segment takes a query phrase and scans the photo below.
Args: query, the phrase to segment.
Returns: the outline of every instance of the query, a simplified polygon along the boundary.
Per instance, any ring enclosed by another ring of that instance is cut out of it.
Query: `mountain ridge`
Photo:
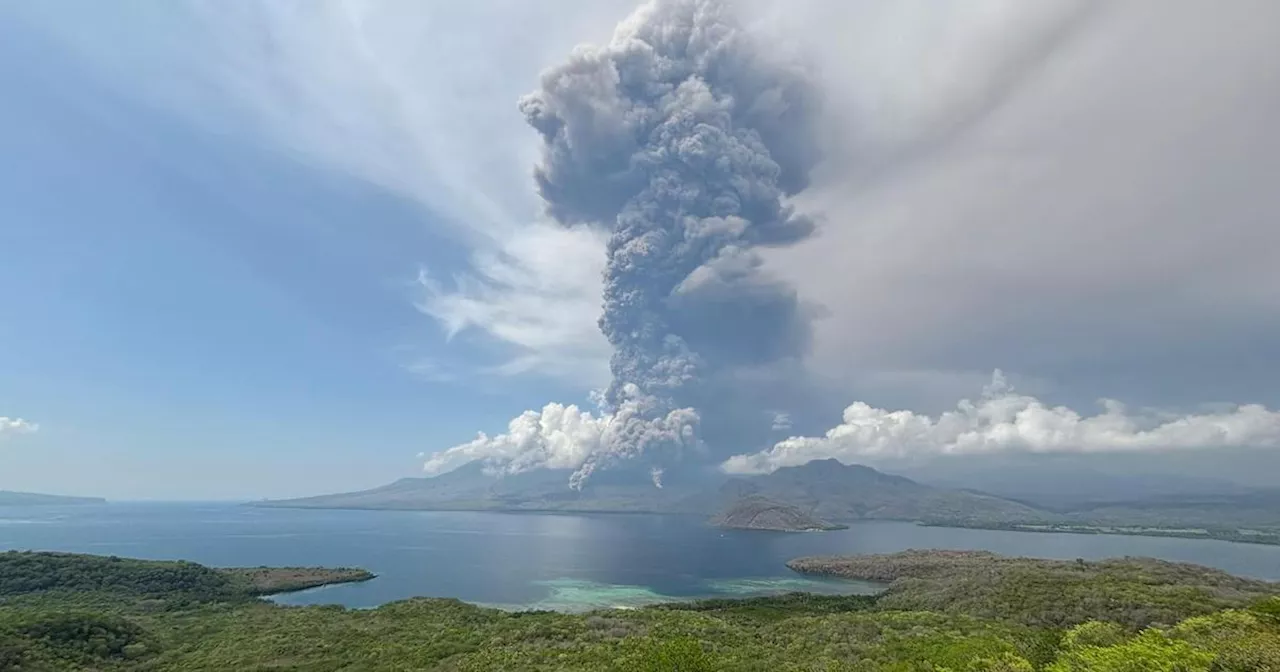
[[[890,474],[862,465],[846,465],[834,459],[811,461],[803,465],[781,468],[767,475],[730,479],[720,489],[727,501],[749,496],[758,496],[795,506],[822,520],[844,523],[871,519],[934,522],[974,522],[1012,519],[1028,522],[1046,519],[1049,514],[1032,506],[980,492],[933,487],[896,474]]]
[[[830,458],[781,469],[766,475],[721,478],[710,482],[674,482],[657,489],[651,482],[592,482],[580,492],[567,488],[569,470],[548,470],[501,476],[489,475],[477,461],[436,477],[402,479],[374,489],[302,498],[256,502],[254,506],[302,508],[596,512],[672,513],[727,516],[742,499],[769,500],[779,513],[782,528],[787,519],[808,525],[807,517],[824,525],[871,519],[974,522],[994,520],[1043,521],[1049,514],[1034,507],[982,493],[933,487],[862,465],[846,465]]]
[[[53,505],[85,505],[104,504],[108,501],[104,498],[92,497],[68,496],[16,491],[0,490],[0,506],[30,506]]]

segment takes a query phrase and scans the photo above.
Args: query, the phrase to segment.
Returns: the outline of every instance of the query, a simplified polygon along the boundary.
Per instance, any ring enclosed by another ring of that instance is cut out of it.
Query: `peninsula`
[[[360,568],[284,567],[257,567],[255,568],[224,568],[217,570],[230,579],[231,584],[248,594],[259,596],[267,596],[300,591],[328,585],[363,582],[376,578],[376,574]]]

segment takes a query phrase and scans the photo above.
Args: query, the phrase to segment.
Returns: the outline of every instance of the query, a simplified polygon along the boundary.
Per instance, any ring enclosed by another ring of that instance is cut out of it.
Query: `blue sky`
[[[368,487],[422,472],[423,454],[462,445],[441,464],[530,448],[551,455],[549,436],[576,422],[567,460],[598,441],[611,419],[545,407],[508,432],[510,418],[554,401],[591,409],[590,394],[608,383],[608,345],[597,329],[606,224],[565,228],[547,220],[531,178],[540,145],[515,104],[580,42],[603,43],[635,1],[564,0],[556,9],[519,0],[416,4],[365,0],[4,3],[0,13],[0,422],[0,489],[159,499],[280,497]],[[797,390],[753,422],[782,427],[750,444],[715,448],[750,471],[828,455],[851,461],[969,449],[946,431],[902,432],[927,417],[998,432],[956,408],[981,395],[996,369],[1017,389],[980,409],[1050,409],[1041,423],[1005,423],[1021,441],[1000,450],[1086,451],[1245,448],[1254,459],[1280,447],[1280,308],[1279,145],[1280,15],[1268,0],[1224,4],[995,0],[943,6],[930,0],[739,0],[734,6],[779,54],[802,53],[826,95],[825,163],[793,204],[820,221],[813,240],[763,254],[767,269],[819,313]],[[1160,430],[1180,417],[1201,433]]]
[[[304,493],[377,484],[418,471],[420,451],[466,439],[501,414],[543,401],[549,393],[578,400],[584,393],[547,379],[507,378],[500,385],[463,384],[413,372],[414,362],[445,358],[461,369],[492,350],[444,340],[442,328],[416,308],[420,266],[445,275],[465,263],[467,251],[427,205],[258,140],[234,125],[210,129],[163,108],[75,55],[49,25],[1,22],[0,87],[7,92],[0,116],[0,198],[6,209],[0,228],[0,286],[11,288],[0,330],[0,406],[10,415],[37,420],[41,428],[3,455],[0,488],[101,494],[114,497],[245,497]],[[66,14],[42,21],[88,21],[66,4]]]

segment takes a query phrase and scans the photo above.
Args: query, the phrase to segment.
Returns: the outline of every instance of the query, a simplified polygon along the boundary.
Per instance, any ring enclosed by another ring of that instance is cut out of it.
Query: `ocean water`
[[[1280,581],[1280,547],[1203,540],[934,528],[896,522],[864,522],[842,531],[795,534],[720,530],[707,527],[700,519],[670,516],[260,509],[232,504],[115,503],[101,506],[53,507],[0,507],[0,550],[19,549],[68,551],[154,559],[185,559],[215,566],[308,565],[365,567],[380,576],[366,583],[326,587],[276,598],[285,604],[340,604],[352,607],[370,607],[415,596],[451,597],[490,606],[574,611],[602,607],[632,607],[692,597],[739,597],[801,590],[826,593],[874,592],[874,584],[813,579],[789,572],[784,561],[804,555],[894,552],[911,548],[980,549],[1011,555],[1071,559],[1141,555],[1214,566],[1241,575]]]

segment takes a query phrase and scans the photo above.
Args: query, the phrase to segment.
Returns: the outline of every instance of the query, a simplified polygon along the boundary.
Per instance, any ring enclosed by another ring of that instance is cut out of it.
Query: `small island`
[[[841,529],[846,529],[846,526],[833,524],[813,516],[799,507],[759,496],[746,496],[738,499],[709,521],[713,526],[725,528],[791,532],[822,531]]]

